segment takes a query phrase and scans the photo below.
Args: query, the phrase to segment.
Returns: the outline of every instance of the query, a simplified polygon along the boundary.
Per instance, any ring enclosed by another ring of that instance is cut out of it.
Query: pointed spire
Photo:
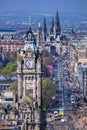
[[[50,30],[50,34],[51,32],[53,35],[54,31],[54,18],[52,18],[52,22]]]
[[[44,17],[44,32],[47,32],[46,20]]]
[[[37,37],[37,45],[38,47],[41,46],[42,42],[42,38],[43,40],[42,35],[42,27],[40,21],[38,24]]]
[[[40,21],[38,24],[38,29],[42,31],[42,27]]]
[[[46,41],[47,35],[47,28],[46,23],[46,19],[44,18],[43,28],[44,34],[44,41]]]
[[[58,9],[57,9],[55,22],[56,30],[56,37],[61,34],[60,22],[58,13]]]
[[[41,23],[39,21],[38,26],[40,29],[41,27]]]

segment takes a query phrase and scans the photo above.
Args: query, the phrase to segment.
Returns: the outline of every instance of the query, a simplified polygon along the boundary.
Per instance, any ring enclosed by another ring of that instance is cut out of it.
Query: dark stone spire
[[[56,30],[56,37],[61,34],[60,22],[58,13],[58,9],[57,9],[55,22]]]
[[[53,34],[54,32],[54,18],[52,18],[52,22],[50,30],[50,33]]]
[[[46,19],[44,18],[43,28],[44,34],[44,41],[46,41],[47,35],[47,28],[46,23]]]
[[[42,31],[42,27],[40,21],[38,24],[38,29]]]
[[[42,33],[42,27],[40,21],[38,25],[37,36],[37,45],[38,47],[42,45],[43,38]]]

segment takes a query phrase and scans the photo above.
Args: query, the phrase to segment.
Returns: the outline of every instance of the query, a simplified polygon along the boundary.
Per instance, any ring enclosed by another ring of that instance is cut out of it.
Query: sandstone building
[[[25,44],[23,49],[18,50],[18,65],[17,69],[18,81],[18,107],[20,118],[21,118],[25,121],[26,129],[27,130],[35,129],[36,130],[41,130],[41,112],[42,102],[41,104],[42,96],[42,63],[42,57],[39,48],[37,48],[34,36],[32,32],[31,27],[30,27],[28,32],[27,32]]]

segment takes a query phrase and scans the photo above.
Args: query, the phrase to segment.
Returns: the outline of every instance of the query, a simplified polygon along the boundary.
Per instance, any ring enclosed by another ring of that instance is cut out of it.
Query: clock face
[[[34,60],[32,58],[28,60],[26,60],[25,64],[27,68],[34,68]]]

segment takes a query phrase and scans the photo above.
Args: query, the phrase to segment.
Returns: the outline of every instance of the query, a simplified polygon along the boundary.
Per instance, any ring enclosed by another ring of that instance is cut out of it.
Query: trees
[[[50,78],[45,78],[42,82],[42,101],[43,109],[47,109],[46,108],[50,103],[52,97],[55,93],[56,89],[55,83],[54,85],[53,82]]]
[[[53,63],[52,58],[51,56],[47,50],[43,49],[43,67],[44,77],[49,77],[49,74],[47,68],[48,65],[52,65],[52,61]]]
[[[53,61],[52,62],[52,58],[48,51],[45,49],[43,49],[43,65],[51,65]]]
[[[10,62],[1,70],[0,71],[0,75],[2,75],[8,77],[15,76],[16,74],[17,62],[16,61],[14,62]]]

